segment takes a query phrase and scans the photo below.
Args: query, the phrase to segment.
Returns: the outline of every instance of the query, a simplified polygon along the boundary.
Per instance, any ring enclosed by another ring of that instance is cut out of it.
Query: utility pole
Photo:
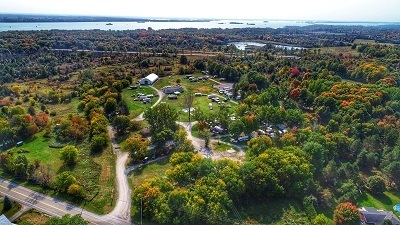
[[[142,212],[143,214],[142,205],[142,196],[141,198],[141,225],[143,225],[143,220],[142,222],[143,217]]]

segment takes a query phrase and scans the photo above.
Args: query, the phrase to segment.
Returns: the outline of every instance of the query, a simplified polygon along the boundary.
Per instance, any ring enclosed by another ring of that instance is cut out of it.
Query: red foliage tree
[[[343,202],[345,203],[340,203],[336,208],[334,212],[334,219],[333,224],[336,225],[359,225],[361,220],[360,219],[360,213],[357,207],[358,206],[356,206],[349,202]]]
[[[297,68],[293,68],[290,70],[290,74],[293,76],[298,77],[301,73],[299,69]]]

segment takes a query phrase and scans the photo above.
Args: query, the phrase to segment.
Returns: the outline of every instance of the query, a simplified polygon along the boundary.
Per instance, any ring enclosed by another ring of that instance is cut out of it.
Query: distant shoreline
[[[141,22],[139,23],[148,22],[209,22],[214,20],[208,19],[160,19],[138,18],[117,17],[95,16],[69,16],[47,15],[36,15],[14,14],[0,14],[0,23],[41,23],[64,22]]]

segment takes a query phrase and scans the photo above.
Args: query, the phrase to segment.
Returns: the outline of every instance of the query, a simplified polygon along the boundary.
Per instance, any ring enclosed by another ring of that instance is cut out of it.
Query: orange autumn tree
[[[360,213],[357,207],[358,206],[356,206],[349,202],[343,202],[345,203],[340,203],[336,208],[334,212],[334,217],[333,224],[336,225],[359,225],[361,220],[360,219]]]

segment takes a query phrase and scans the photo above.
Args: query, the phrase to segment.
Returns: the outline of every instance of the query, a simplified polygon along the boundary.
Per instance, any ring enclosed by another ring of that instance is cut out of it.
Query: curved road
[[[0,194],[9,196],[12,199],[25,205],[53,216],[61,217],[66,214],[76,215],[77,214],[81,214],[84,219],[90,221],[91,224],[108,225],[127,225],[132,224],[130,221],[131,193],[127,177],[126,175],[131,171],[141,166],[140,165],[131,167],[125,171],[125,167],[129,154],[120,150],[114,138],[115,132],[110,125],[108,128],[108,133],[111,139],[112,146],[117,156],[116,163],[116,167],[118,198],[115,208],[109,214],[103,215],[98,215],[71,204],[59,199],[42,194],[1,178],[0,179]],[[150,85],[158,94],[160,98],[154,103],[152,107],[160,103],[164,95],[164,93]],[[133,120],[143,120],[143,113],[136,118]],[[153,161],[161,160],[163,158],[159,158]]]

